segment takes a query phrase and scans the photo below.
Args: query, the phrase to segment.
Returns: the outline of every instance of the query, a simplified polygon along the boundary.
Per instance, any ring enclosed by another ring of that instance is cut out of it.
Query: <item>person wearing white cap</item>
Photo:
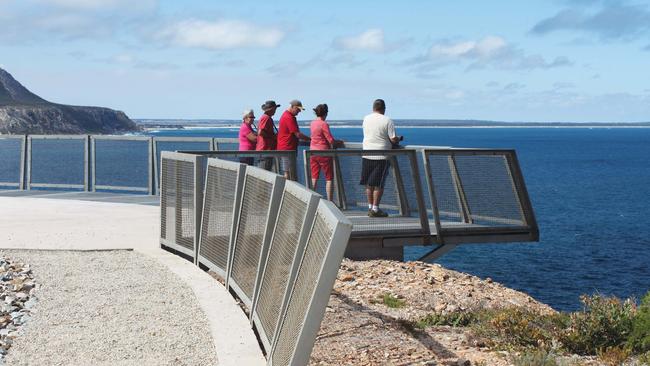
[[[297,151],[299,140],[310,141],[309,136],[303,134],[299,128],[296,117],[304,108],[300,100],[291,100],[289,107],[282,115],[279,122],[278,133],[278,141],[277,150],[290,150]],[[283,171],[285,178],[290,178],[289,158],[281,158],[281,170]]]
[[[239,133],[239,151],[246,151],[255,150],[257,138],[257,134],[254,129],[254,121],[255,117],[254,113],[252,109],[246,109],[243,113],[242,122]],[[249,165],[253,165],[254,159],[253,157],[244,157],[240,158],[240,162]]]

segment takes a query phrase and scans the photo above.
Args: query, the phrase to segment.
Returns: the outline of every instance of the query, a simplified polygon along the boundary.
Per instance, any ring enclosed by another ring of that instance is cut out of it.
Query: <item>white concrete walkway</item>
[[[218,359],[220,365],[233,365],[266,364],[256,338],[250,327],[249,321],[226,289],[206,273],[187,261],[160,249],[158,244],[159,232],[159,207],[150,205],[110,202],[105,199],[100,202],[75,200],[74,196],[53,198],[24,196],[16,197],[0,192],[0,249],[80,250],[100,250],[133,249],[157,260],[182,279],[193,291],[203,312],[207,316]],[[89,194],[78,194],[86,200]]]

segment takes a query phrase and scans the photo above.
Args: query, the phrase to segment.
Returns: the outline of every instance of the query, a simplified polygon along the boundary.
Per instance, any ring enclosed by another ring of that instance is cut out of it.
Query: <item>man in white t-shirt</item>
[[[384,115],[386,107],[385,102],[381,99],[376,99],[373,104],[373,112],[363,118],[363,150],[389,150],[395,144],[402,140],[402,136],[396,136],[395,127],[393,121]],[[388,217],[387,213],[379,209],[379,206],[383,192],[384,185],[389,169],[389,163],[385,156],[381,155],[368,155],[362,157],[362,168],[360,184],[366,186],[366,192],[368,203],[368,216],[373,217]]]

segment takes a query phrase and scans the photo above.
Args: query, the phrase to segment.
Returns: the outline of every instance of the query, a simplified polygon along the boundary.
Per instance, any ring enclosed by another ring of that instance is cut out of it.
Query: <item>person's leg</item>
[[[326,180],[326,190],[327,198],[329,201],[333,201],[333,187],[332,180]],[[315,187],[315,184],[314,185]]]
[[[312,190],[316,191],[317,189],[317,183],[318,179],[316,178],[312,178],[311,183],[312,181]]]
[[[375,187],[367,186],[366,187],[366,191],[367,201],[369,206],[369,210],[372,208],[373,204],[373,188]]]
[[[372,201],[373,206],[375,206],[379,207],[380,203],[383,193],[383,188],[378,187],[374,187]]]

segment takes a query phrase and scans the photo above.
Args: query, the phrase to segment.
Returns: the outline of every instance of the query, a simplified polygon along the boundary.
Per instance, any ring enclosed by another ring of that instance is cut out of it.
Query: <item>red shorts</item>
[[[333,166],[332,157],[316,156],[311,156],[310,161],[311,173],[312,179],[318,179],[320,170],[322,170],[324,174],[327,181],[333,180]]]

